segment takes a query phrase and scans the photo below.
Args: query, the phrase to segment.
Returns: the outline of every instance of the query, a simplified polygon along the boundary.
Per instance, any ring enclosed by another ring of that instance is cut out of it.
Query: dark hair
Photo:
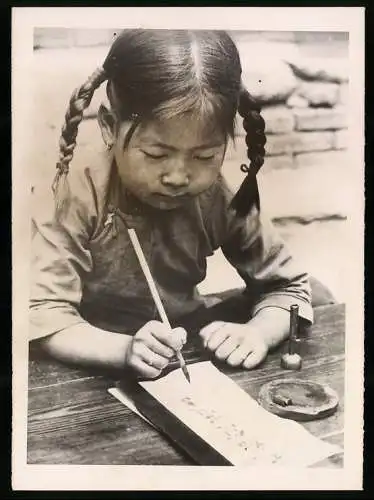
[[[192,112],[209,119],[216,126],[220,126],[223,133],[228,137],[234,137],[236,111],[244,118],[250,168],[243,164],[240,168],[248,174],[231,204],[240,216],[247,214],[254,203],[259,207],[257,184],[255,175],[263,163],[265,138],[263,121],[259,113],[260,109],[248,92],[242,87],[240,58],[236,46],[228,34],[223,31],[151,30],[132,29],[123,31],[116,37],[104,62],[103,67],[96,71],[71,97],[60,139],[60,154],[54,186],[56,201],[61,201],[61,196],[56,192],[62,177],[66,178],[76,143],[78,127],[83,117],[83,112],[89,105],[95,90],[107,79],[107,95],[112,107],[121,120],[133,120],[134,124],[128,135],[133,133],[138,123],[156,118],[163,119],[180,114]]]

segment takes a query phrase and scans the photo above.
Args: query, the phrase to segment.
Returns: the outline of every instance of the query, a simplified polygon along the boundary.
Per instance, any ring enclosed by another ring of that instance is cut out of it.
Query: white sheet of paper
[[[146,390],[178,418],[235,465],[241,466],[246,465],[266,466],[275,464],[285,466],[309,466],[343,450],[339,447],[325,442],[312,435],[298,423],[274,415],[264,409],[232,380],[217,369],[210,361],[189,365],[191,384],[186,381],[181,370],[176,370],[157,380],[141,382],[142,387]],[[131,400],[122,391],[110,389],[111,393],[134,411],[141,415]]]

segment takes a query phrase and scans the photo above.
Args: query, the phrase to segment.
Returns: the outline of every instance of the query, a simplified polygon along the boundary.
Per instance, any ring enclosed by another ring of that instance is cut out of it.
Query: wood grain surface
[[[49,359],[33,345],[30,349],[28,407],[28,444],[27,455],[29,464],[76,464],[179,465],[194,465],[193,461],[170,442],[107,392],[116,382],[110,377],[68,367]],[[327,418],[301,424],[315,435],[343,447],[344,435],[344,390],[345,306],[340,304],[315,308],[315,323],[300,342],[299,351],[303,358],[303,366],[300,372],[284,371],[280,366],[280,354],[285,348],[284,344],[270,354],[265,362],[259,368],[249,371],[234,369],[220,364],[216,365],[253,397],[257,398],[261,385],[272,380],[293,377],[327,384],[338,393],[340,401],[337,413]],[[191,340],[183,353],[187,362],[195,362],[206,358],[195,338]],[[321,463],[317,466],[342,467],[343,458],[342,453]]]

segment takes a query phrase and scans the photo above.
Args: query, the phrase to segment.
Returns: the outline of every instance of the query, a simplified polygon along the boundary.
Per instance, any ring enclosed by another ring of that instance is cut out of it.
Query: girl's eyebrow
[[[177,151],[179,149],[175,147],[165,143],[158,141],[147,141],[147,145],[161,148],[166,149],[173,151]],[[198,146],[196,146],[191,150],[195,150],[210,149],[219,147],[223,145],[223,143],[219,142],[213,142],[215,143],[210,143],[202,144]]]

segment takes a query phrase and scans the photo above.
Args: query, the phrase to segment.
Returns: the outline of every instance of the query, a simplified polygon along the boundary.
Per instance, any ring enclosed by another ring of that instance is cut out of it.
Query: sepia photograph
[[[13,104],[13,428],[12,465],[14,489],[358,489],[362,488],[364,154],[363,8],[151,8],[133,8],[18,8],[13,10],[12,98]]]

